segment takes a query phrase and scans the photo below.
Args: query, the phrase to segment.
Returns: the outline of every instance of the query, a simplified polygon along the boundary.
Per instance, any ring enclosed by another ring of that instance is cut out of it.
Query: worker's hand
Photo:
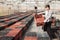
[[[45,24],[45,23],[44,21],[43,24],[43,28]]]
[[[44,23],[45,25],[45,22]]]

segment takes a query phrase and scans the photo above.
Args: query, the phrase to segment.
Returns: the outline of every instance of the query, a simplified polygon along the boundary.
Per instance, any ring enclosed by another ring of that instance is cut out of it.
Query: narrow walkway
[[[26,40],[25,38],[27,35],[30,35],[28,36],[29,37],[29,36],[34,36],[37,37],[37,40],[50,40],[50,39],[48,35],[47,32],[45,32],[42,30],[42,26],[39,26],[37,27],[35,22],[32,23],[29,29],[27,30],[27,32],[25,33],[24,40]],[[29,40],[27,39],[27,40]],[[32,40],[32,39],[31,39]],[[35,39],[34,39],[35,40]]]

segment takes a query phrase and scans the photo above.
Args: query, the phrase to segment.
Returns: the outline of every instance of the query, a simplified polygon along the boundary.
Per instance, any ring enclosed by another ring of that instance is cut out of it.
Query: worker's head
[[[35,9],[37,9],[37,6],[35,6]]]
[[[46,10],[50,10],[50,5],[46,5],[45,8]]]

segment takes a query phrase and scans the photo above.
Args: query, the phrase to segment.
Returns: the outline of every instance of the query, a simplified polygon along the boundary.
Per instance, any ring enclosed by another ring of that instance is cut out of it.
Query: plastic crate
[[[44,22],[44,16],[42,14],[36,15],[35,13],[35,17],[36,25],[39,26],[44,24],[43,20]]]

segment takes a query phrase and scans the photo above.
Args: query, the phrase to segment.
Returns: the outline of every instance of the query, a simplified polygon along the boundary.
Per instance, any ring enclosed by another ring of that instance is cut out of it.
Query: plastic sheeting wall
[[[0,0],[0,15],[5,14],[3,15],[7,14],[11,14],[15,12],[19,12],[17,11],[21,12],[25,12],[29,10],[34,10],[34,7],[37,6],[39,10],[43,10],[46,3],[48,3],[50,0],[45,1],[47,0],[22,0],[24,1],[20,0]],[[51,5],[51,9],[57,10],[55,9],[59,10],[58,9],[60,10],[59,8],[60,6],[60,1],[55,1],[57,2],[53,1],[49,4]]]

